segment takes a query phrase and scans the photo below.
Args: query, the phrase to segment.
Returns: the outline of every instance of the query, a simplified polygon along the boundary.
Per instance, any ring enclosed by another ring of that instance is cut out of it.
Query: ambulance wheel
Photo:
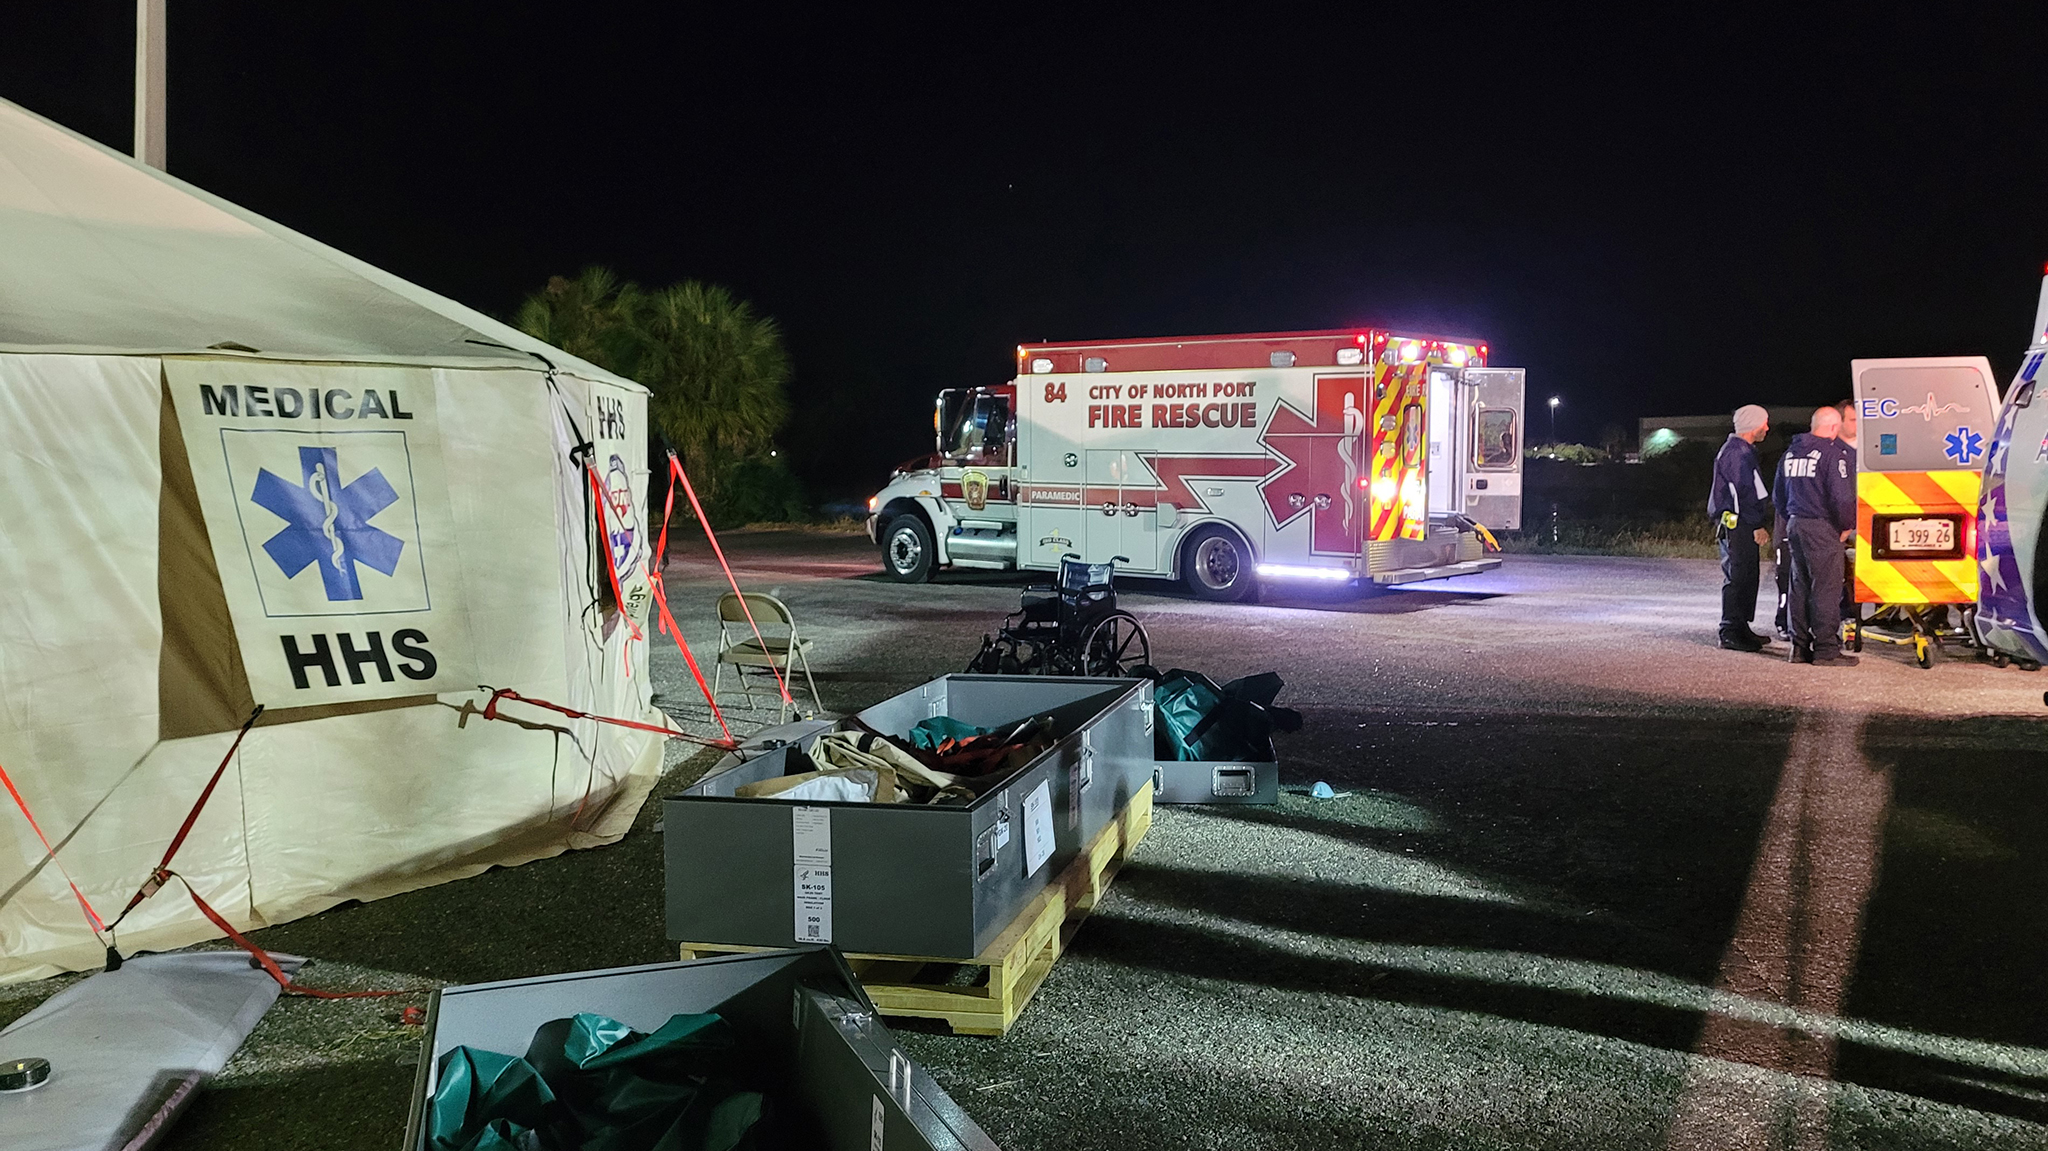
[[[2006,668],[2010,663],[2010,658],[2003,653],[1993,653],[1989,658],[1995,668]]]
[[[1251,596],[1256,584],[1252,556],[1248,548],[1234,533],[1220,526],[1208,526],[1197,531],[1185,546],[1182,570],[1184,583],[1192,594],[1203,599],[1215,601],[1243,601]]]
[[[2040,670],[2041,665],[2039,662],[2031,660],[2021,660],[2016,662],[2019,669],[2025,672],[2035,672]]]
[[[917,515],[910,514],[900,515],[890,522],[883,537],[883,561],[886,574],[894,581],[908,583],[923,583],[931,578],[935,548],[931,532]]]

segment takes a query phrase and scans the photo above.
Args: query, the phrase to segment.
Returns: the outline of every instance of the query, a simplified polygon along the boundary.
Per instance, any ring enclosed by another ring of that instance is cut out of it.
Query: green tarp
[[[640,1033],[615,1020],[588,1013],[542,1025],[523,1058],[458,1046],[441,1057],[439,1083],[431,1106],[430,1151],[735,1151],[754,1148],[754,1134],[764,1112],[764,1095],[742,1087],[734,1074],[740,1056],[729,1025],[717,1014],[677,1014],[651,1035]]]

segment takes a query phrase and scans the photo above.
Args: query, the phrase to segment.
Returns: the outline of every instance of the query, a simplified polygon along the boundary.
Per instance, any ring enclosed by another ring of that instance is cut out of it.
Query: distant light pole
[[[1558,408],[1561,403],[1561,398],[1557,396],[1551,396],[1548,401],[1550,420],[1551,441],[1554,445],[1557,441],[1556,417]]]

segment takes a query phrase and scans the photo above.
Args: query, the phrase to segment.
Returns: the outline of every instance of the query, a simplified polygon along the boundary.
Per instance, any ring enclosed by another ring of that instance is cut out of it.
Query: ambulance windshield
[[[943,455],[959,458],[971,457],[980,459],[1003,454],[1009,442],[1009,400],[1007,396],[965,389],[942,392],[940,403],[940,450]]]

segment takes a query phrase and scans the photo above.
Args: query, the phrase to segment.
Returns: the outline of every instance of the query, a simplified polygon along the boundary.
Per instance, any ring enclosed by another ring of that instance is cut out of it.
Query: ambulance
[[[886,575],[903,582],[924,582],[939,568],[1056,570],[1063,556],[1116,564],[1118,573],[1176,579],[1202,599],[1242,600],[1264,583],[1299,581],[1388,585],[1481,572],[1500,566],[1492,531],[1520,529],[1525,371],[1491,366],[1486,342],[1370,329],[1019,345],[1015,379],[1005,384],[940,392],[935,408],[936,452],[900,467],[869,504],[868,532],[881,549]]]
[[[2048,360],[2048,268],[2044,268],[2029,345],[1985,446],[1983,477],[1977,517],[1981,527],[1973,553],[1978,571],[1978,608],[1973,622],[1979,638],[1996,664],[2012,663],[2034,672],[2048,662],[2048,550],[2042,543],[2048,536],[2048,403],[2041,403],[2038,391],[2048,374],[2042,371]]]

